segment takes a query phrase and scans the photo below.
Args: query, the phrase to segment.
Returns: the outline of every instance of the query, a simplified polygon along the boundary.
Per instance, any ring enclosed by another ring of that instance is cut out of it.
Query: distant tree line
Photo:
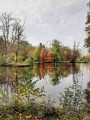
[[[3,63],[14,64],[18,63],[31,64],[34,62],[32,61],[39,62],[51,62],[66,61],[75,62],[77,58],[78,57],[80,56],[80,52],[76,44],[74,42],[74,46],[73,49],[68,48],[70,47],[63,46],[61,42],[60,41],[55,39],[53,41],[52,39],[51,47],[49,48],[45,47],[45,45],[41,43],[39,44],[41,45],[37,46],[38,47],[33,46],[25,40],[24,29],[25,20],[23,23],[20,19],[13,17],[14,16],[10,13],[2,13],[0,17],[0,64]]]

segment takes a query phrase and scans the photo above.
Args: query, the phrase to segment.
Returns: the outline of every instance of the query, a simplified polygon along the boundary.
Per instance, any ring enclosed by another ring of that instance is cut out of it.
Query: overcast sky
[[[88,8],[87,8],[86,4],[87,4],[89,0],[0,0],[0,12],[11,12],[15,15],[14,16],[18,17],[23,20],[26,16],[25,30],[26,38],[32,45],[39,45],[40,42],[43,43],[47,44],[47,41],[50,41],[54,39],[54,38],[61,41],[63,45],[66,45],[72,47],[74,41],[79,42],[82,47],[84,44],[84,40],[86,36],[85,27],[86,17]]]

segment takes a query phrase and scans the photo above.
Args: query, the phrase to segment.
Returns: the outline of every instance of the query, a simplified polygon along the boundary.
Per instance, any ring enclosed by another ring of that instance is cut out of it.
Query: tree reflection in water
[[[27,71],[30,71],[30,68],[25,68],[21,69],[23,68],[8,67],[0,67],[0,95],[1,99],[0,97],[0,103],[4,103],[5,104],[9,103],[13,101],[13,95],[17,92],[17,88],[20,81],[22,81],[23,77],[29,74],[28,73]]]
[[[0,93],[4,92],[8,99],[7,102],[9,102],[13,100],[12,95],[13,97],[13,95],[17,90],[18,85],[21,81],[22,83],[23,77],[30,75],[28,74],[32,74],[32,80],[35,76],[38,80],[39,77],[39,79],[43,78],[48,74],[50,78],[50,84],[52,84],[54,86],[59,84],[60,83],[60,79],[65,77],[69,76],[71,72],[72,64],[60,64],[46,63],[48,64],[33,65],[35,66],[28,68],[30,67],[17,68],[19,67],[13,68],[15,67],[0,67],[0,87],[2,92]]]
[[[51,63],[48,63],[44,64],[40,64],[40,76],[38,77],[43,78],[45,78],[43,77],[47,74],[49,74],[50,77],[52,81],[51,82],[52,85],[58,85],[60,83],[60,79],[65,77],[69,76],[71,72],[72,64],[68,63],[69,64],[65,63],[67,64],[62,63],[64,64],[55,64]]]
[[[44,79],[49,81],[50,85],[53,88],[57,88],[54,90],[56,90],[55,92],[59,93],[59,91],[57,91],[59,83],[60,83],[60,85],[60,87],[62,83],[59,82],[62,80],[63,82],[65,78],[71,75],[72,77],[73,75],[73,85],[68,88],[65,89],[65,92],[61,98],[64,107],[67,102],[66,108],[68,109],[71,107],[69,106],[74,106],[73,108],[81,109],[79,107],[82,102],[79,101],[83,99],[82,87],[79,84],[79,79],[78,75],[76,78],[76,75],[80,74],[80,64],[61,63],[60,63],[58,64],[49,63],[47,64],[34,65],[33,67],[14,68],[2,67],[0,69],[0,85],[1,91],[0,95],[1,94],[5,95],[2,93],[4,92],[8,99],[6,102],[11,103],[13,99],[12,97],[14,93],[18,92],[17,89],[18,85],[21,83],[23,83],[23,77],[29,76],[29,74],[32,74],[32,80],[38,79],[39,81],[40,79],[43,80],[38,82],[43,83]],[[90,91],[89,89],[90,87],[88,87],[86,91],[85,90],[87,102],[89,103],[89,101],[88,101],[90,96],[89,91]],[[49,91],[49,87],[48,89],[47,93]],[[27,83],[26,87],[28,85]],[[46,88],[48,86],[47,84]],[[64,90],[64,85],[63,88]],[[61,87],[60,89],[62,89]],[[80,79],[81,81],[81,78]],[[69,79],[68,80],[69,82]]]
[[[79,66],[75,65],[70,64],[72,63],[60,63],[58,64],[54,63],[56,64],[52,63],[43,63],[45,64],[36,65],[35,63],[32,69],[32,75],[35,77],[39,77],[39,79],[43,78],[48,74],[52,81],[51,82],[52,85],[58,85],[60,83],[60,79],[63,78],[67,77],[71,74],[72,70],[74,73],[78,73],[79,71]]]
[[[46,68],[44,64],[40,64],[40,74],[42,78],[44,77],[46,72]]]

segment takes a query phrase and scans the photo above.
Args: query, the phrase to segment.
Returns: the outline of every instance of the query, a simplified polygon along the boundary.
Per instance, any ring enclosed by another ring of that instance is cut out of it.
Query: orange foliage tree
[[[40,55],[40,61],[45,61],[46,59],[46,52],[44,48],[42,48]]]
[[[50,51],[47,55],[47,62],[53,62],[54,59],[52,53]]]

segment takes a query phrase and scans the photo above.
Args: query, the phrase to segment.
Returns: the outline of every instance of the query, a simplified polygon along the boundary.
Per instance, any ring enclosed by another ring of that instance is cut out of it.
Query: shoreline
[[[34,65],[28,64],[0,64],[0,67],[29,67]],[[55,63],[53,64],[58,63],[72,63],[70,64],[79,63],[90,63],[90,62],[85,62],[81,61],[83,62],[79,61],[73,62],[65,61],[61,61],[59,62],[35,62],[32,64],[40,64],[51,63]]]

